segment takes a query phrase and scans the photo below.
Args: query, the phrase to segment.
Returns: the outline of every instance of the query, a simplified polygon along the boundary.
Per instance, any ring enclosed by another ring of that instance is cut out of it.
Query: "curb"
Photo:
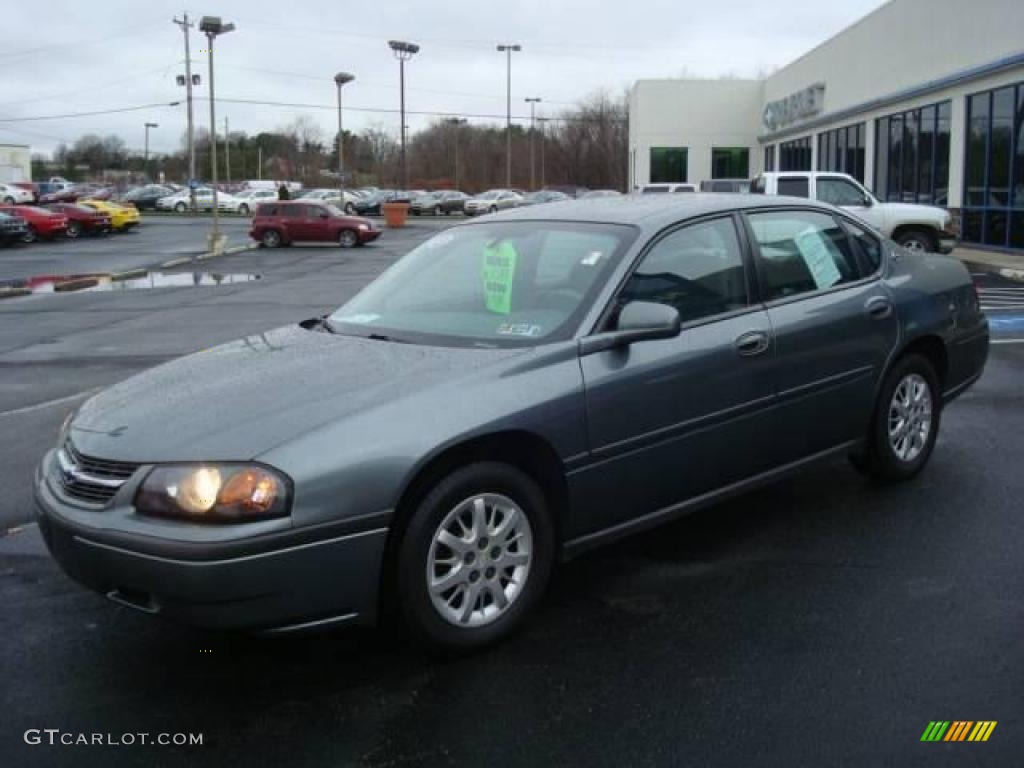
[[[258,243],[249,243],[249,244],[227,248],[221,253],[208,252],[190,256],[179,257],[160,264],[160,268],[165,269],[171,268],[198,261],[203,261],[223,256],[233,255],[258,248]]]
[[[97,286],[99,283],[99,278],[82,278],[53,283],[53,288],[54,292],[68,292]]]
[[[0,300],[8,298],[12,298],[30,295],[33,293],[29,288],[8,288],[6,289],[0,289]]]

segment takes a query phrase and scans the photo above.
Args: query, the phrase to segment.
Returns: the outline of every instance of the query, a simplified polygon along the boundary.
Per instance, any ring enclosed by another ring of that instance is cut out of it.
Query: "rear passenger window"
[[[874,273],[880,269],[882,262],[882,246],[880,240],[871,234],[865,229],[847,219],[843,219],[843,223],[860,250],[868,267],[869,273]]]
[[[832,287],[857,280],[861,276],[847,234],[831,216],[811,211],[779,211],[747,214],[759,250],[759,260],[768,300],[783,298],[804,293],[826,290]]]
[[[800,197],[805,198],[809,198],[809,181],[808,177],[780,177],[777,181],[777,193],[780,195]]]
[[[273,204],[265,204],[259,206],[257,215],[262,216],[273,216],[277,215],[277,206]]]
[[[636,300],[663,303],[677,309],[683,322],[727,312],[747,306],[748,300],[743,262],[735,228],[730,217],[691,225],[669,234],[654,245],[625,284],[619,298],[620,305]]]
[[[281,215],[287,218],[304,218],[306,206],[300,205],[288,205],[286,206],[281,206]]]

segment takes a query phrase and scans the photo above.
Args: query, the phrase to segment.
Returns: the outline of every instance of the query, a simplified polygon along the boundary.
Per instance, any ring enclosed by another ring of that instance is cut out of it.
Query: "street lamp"
[[[144,157],[144,167],[143,169],[147,179],[149,178],[148,164],[149,146],[149,132],[150,128],[155,128],[160,127],[155,123],[147,122],[144,124],[145,130]]]
[[[339,185],[339,207],[344,211],[346,207],[345,198],[344,164],[343,161],[343,131],[342,108],[342,87],[355,79],[354,75],[346,72],[338,72],[334,78],[337,88],[338,124],[338,163]]]
[[[218,36],[232,31],[236,28],[233,23],[224,23],[220,17],[204,16],[200,21],[199,30],[207,35],[208,43],[209,89],[210,119],[211,176],[213,216],[213,229],[209,238],[209,250],[213,253],[221,253],[224,245],[219,229],[219,215],[217,181],[216,130],[214,76],[214,39]]]
[[[511,145],[511,53],[521,51],[521,46],[518,44],[500,44],[496,46],[497,52],[505,52],[507,57],[507,114],[506,137],[506,188],[511,188],[511,166],[512,162]]]
[[[406,149],[405,100],[404,75],[404,63],[420,50],[420,45],[402,41],[392,40],[387,43],[400,63],[400,97],[401,155],[402,189],[408,189],[408,174]]]
[[[457,190],[461,188],[459,182],[459,137],[461,126],[468,121],[464,118],[452,117],[445,120],[445,122],[453,127],[454,133],[454,185]]]
[[[530,113],[531,117],[530,128],[530,185],[531,191],[536,189],[535,182],[535,152],[534,148],[535,126],[535,105],[541,102],[541,97],[526,97],[525,102],[530,104]]]
[[[545,178],[545,155],[546,139],[545,124],[551,119],[542,117],[538,121],[540,124],[541,142],[540,165],[540,178],[541,188],[546,187]]]

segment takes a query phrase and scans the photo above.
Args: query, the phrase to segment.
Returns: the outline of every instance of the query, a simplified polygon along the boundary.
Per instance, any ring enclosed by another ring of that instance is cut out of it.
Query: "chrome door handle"
[[[768,350],[770,338],[768,332],[757,330],[759,331],[752,331],[742,334],[734,340],[734,347],[738,354],[742,356],[753,356],[761,354]]]
[[[893,308],[892,302],[886,297],[877,296],[868,300],[865,305],[865,309],[868,315],[874,319],[885,319],[891,315]]]

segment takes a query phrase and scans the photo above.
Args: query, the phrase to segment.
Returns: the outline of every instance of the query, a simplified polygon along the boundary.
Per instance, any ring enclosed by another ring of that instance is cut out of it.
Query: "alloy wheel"
[[[907,250],[916,253],[922,253],[926,251],[924,244],[918,238],[910,238],[903,243],[903,247]]]
[[[522,593],[531,568],[533,551],[533,533],[528,517],[513,499],[497,493],[481,493],[464,500],[449,511],[435,532],[430,547],[425,575],[431,602],[442,618],[458,627],[479,627],[492,623],[505,614]]]
[[[358,237],[354,231],[346,229],[347,230],[342,230],[339,236],[339,243],[342,248],[350,248],[356,245],[358,241]]]
[[[933,411],[932,397],[929,386],[924,377],[917,373],[911,373],[901,379],[895,390],[889,407],[888,420],[888,432],[890,445],[895,456],[903,462],[912,462],[919,456],[926,446],[931,432]]]

